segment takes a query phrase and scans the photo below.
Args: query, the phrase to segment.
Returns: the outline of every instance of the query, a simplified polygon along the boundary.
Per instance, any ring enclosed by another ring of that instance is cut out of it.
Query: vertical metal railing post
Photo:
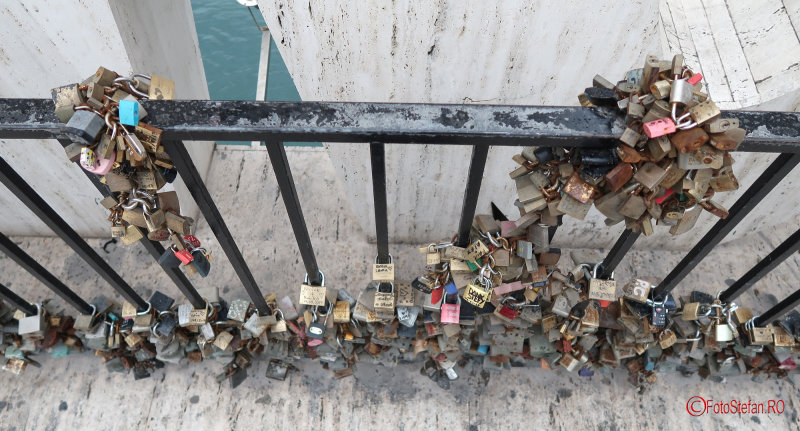
[[[754,325],[758,327],[763,327],[772,323],[791,311],[800,304],[800,288],[784,299],[764,313],[754,319]]]
[[[134,304],[141,310],[148,308],[148,303],[140,296],[70,227],[11,167],[4,159],[0,156],[0,181],[38,217],[63,240],[88,264],[121,295],[127,300]]]
[[[12,241],[2,233],[0,233],[0,250],[8,256],[52,291],[83,314],[90,314],[92,310],[91,306],[78,295],[26,253]]]
[[[309,282],[318,286],[322,281],[322,275],[319,270],[311,241],[301,207],[283,142],[277,141],[267,141],[266,144],[268,153],[286,209],[289,220],[305,267]]]
[[[387,202],[386,180],[385,169],[385,148],[383,143],[374,142],[370,144],[370,154],[373,190],[375,221],[376,229],[377,259],[376,263],[388,263],[390,254],[388,244],[388,225]]]
[[[662,298],[668,293],[711,252],[722,239],[793,169],[800,161],[800,153],[787,153],[778,156],[743,194],[730,209],[728,217],[717,222],[689,252],[681,261],[665,278],[653,292],[655,298]]]
[[[618,265],[634,244],[642,232],[634,232],[629,229],[625,229],[620,236],[602,262],[600,268],[602,269],[602,273],[597,275],[601,278],[606,279],[610,277]]]
[[[21,298],[0,282],[0,298],[10,303],[15,307],[19,309],[28,315],[33,315],[37,314],[37,307]]]
[[[797,230],[770,253],[747,272],[727,289],[721,293],[719,299],[724,303],[730,302],[737,298],[743,293],[754,285],[758,281],[789,257],[800,250],[800,230]]]
[[[489,149],[489,145],[473,145],[471,158],[464,195],[460,220],[457,233],[456,246],[465,247],[469,244],[470,233],[475,213],[484,171]]]

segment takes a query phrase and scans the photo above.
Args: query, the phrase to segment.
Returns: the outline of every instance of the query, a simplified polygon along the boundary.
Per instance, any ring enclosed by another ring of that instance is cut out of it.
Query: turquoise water
[[[198,38],[211,100],[255,100],[261,40],[261,33],[247,9],[234,0],[191,0]],[[297,101],[301,100],[298,92],[274,42],[271,40],[267,88],[267,100],[276,101]],[[259,12],[254,9],[254,14],[260,25],[265,25]],[[319,146],[319,143],[290,143],[286,145]],[[224,142],[234,144],[250,145],[250,142]]]

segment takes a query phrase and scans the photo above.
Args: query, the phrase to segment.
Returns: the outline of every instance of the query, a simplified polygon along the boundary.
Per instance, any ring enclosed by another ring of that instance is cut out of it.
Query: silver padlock
[[[90,146],[94,145],[98,137],[105,126],[104,118],[92,111],[84,109],[76,110],[63,129],[64,134],[72,141],[85,145]]]

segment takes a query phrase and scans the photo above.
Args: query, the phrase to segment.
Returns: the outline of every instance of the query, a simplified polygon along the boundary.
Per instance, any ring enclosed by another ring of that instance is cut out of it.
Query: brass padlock
[[[693,107],[689,109],[689,112],[693,121],[699,125],[704,123],[718,116],[722,113],[712,100],[706,100]]]
[[[678,152],[683,153],[688,153],[698,149],[709,140],[708,134],[703,129],[694,128],[679,131],[670,136],[670,140]]]

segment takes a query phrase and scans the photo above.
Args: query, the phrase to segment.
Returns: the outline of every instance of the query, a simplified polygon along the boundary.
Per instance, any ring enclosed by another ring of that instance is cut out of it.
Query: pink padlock
[[[99,175],[104,175],[108,174],[113,167],[115,162],[116,156],[116,151],[114,151],[110,158],[106,159],[98,157],[94,168],[89,169],[84,168],[89,172]]]
[[[697,73],[687,79],[687,81],[690,85],[694,86],[695,85],[701,81],[703,77],[701,73]]]
[[[460,308],[461,302],[460,297],[456,294],[457,303],[448,303],[447,300],[448,295],[446,295],[441,307],[441,323],[446,324],[459,324]]]
[[[668,134],[676,132],[676,126],[674,122],[669,118],[662,118],[660,119],[654,120],[643,124],[643,129],[648,138],[656,138]]]
[[[184,249],[180,250],[174,251],[175,256],[184,264],[188,265],[190,263],[194,260],[194,258],[191,253],[187,250]]]

